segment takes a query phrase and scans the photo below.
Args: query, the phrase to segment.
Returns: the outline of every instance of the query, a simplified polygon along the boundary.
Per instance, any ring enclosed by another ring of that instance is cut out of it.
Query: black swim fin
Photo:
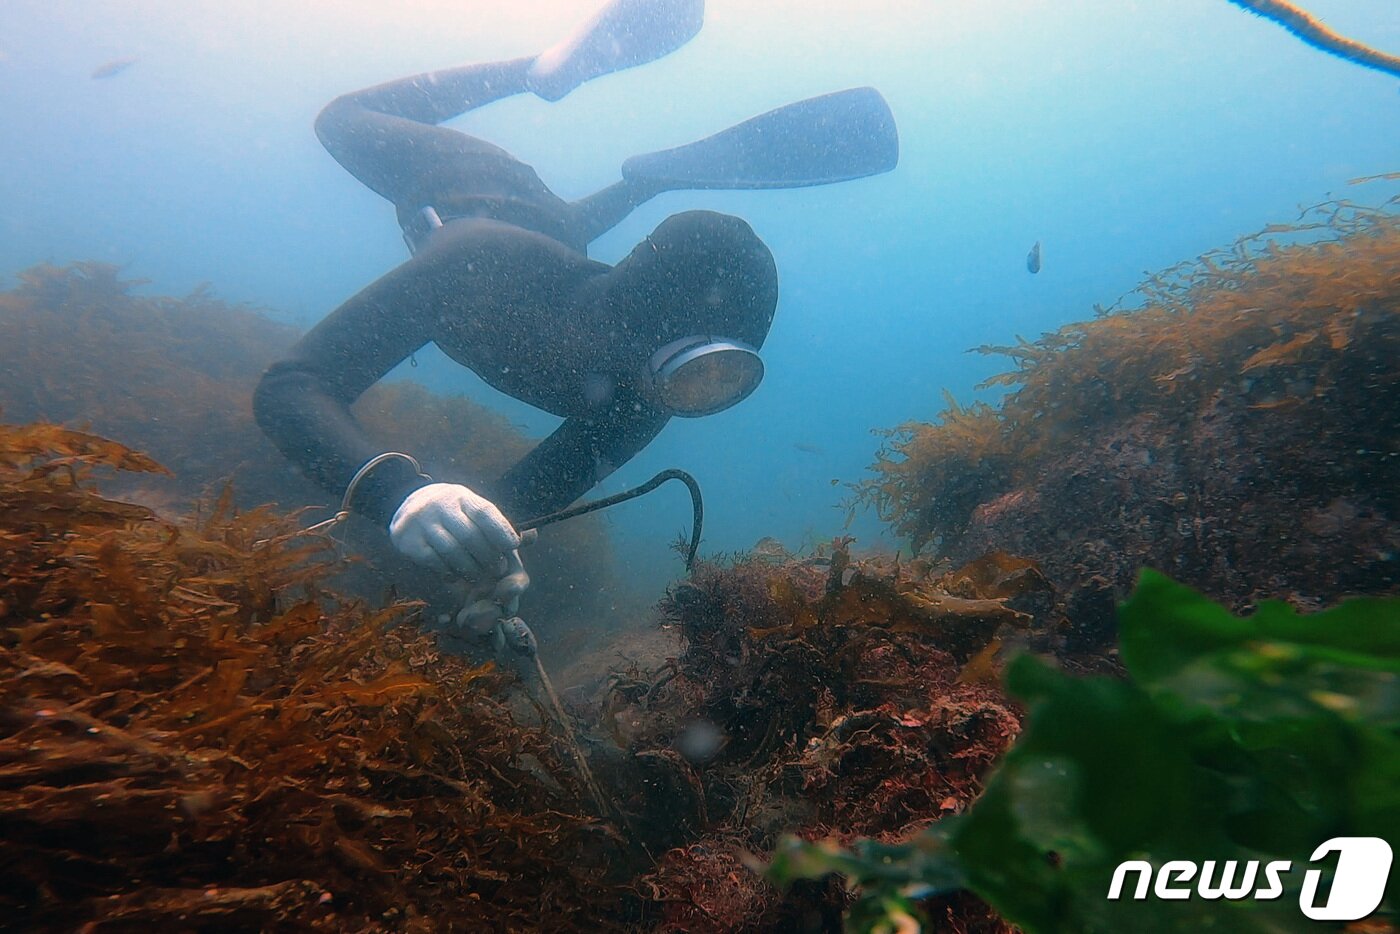
[[[703,24],[704,0],[612,0],[574,34],[536,57],[527,74],[527,86],[539,96],[550,101],[559,100],[583,82],[599,76],[653,61],[681,47],[697,34]]]
[[[834,183],[889,172],[898,162],[898,138],[893,116],[883,97],[872,87],[846,90],[793,103],[760,115],[701,140],[675,148],[628,158],[622,167],[623,178],[668,190],[685,189],[766,189],[804,187]]]

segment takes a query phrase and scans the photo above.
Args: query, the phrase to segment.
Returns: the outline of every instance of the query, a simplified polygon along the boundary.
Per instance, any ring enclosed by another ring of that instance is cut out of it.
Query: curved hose
[[[693,510],[693,526],[686,559],[686,570],[692,570],[702,532],[703,516],[703,505],[701,492],[697,481],[687,472],[677,469],[666,469],[641,485],[613,495],[555,512],[514,525],[516,531],[523,532],[613,506],[651,492],[665,482],[674,479],[684,482],[690,493]]]
[[[692,570],[702,532],[703,518],[703,501],[698,482],[688,472],[672,468],[660,472],[641,485],[610,496],[551,513],[514,525],[517,532],[525,532],[622,503],[650,492],[668,480],[677,479],[685,484],[691,496],[693,512],[693,526],[686,559],[686,570]],[[339,510],[332,518],[302,530],[299,534],[316,533],[337,525],[349,517],[351,500],[359,482],[377,465],[391,458],[400,458],[409,462],[420,477],[431,480],[414,457],[398,452],[385,452],[373,458],[358,470],[348,485]]]

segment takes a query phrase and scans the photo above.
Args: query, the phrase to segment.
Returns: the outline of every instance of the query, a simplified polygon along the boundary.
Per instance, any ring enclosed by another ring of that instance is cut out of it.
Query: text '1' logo
[[[1195,895],[1205,900],[1276,899],[1284,893],[1282,877],[1293,869],[1290,861],[1207,861],[1171,860],[1157,867],[1146,861],[1130,860],[1117,865],[1107,897],[1110,901],[1120,899],[1130,874],[1137,873],[1136,884],[1130,899],[1146,900],[1149,889],[1156,898],[1167,900],[1186,900]],[[1313,851],[1309,861],[1316,862],[1335,852],[1340,855],[1325,904],[1315,904],[1323,870],[1315,868],[1305,870],[1299,901],[1300,910],[1308,919],[1328,921],[1355,921],[1369,916],[1382,902],[1393,857],[1391,848],[1385,840],[1373,837],[1334,837]]]

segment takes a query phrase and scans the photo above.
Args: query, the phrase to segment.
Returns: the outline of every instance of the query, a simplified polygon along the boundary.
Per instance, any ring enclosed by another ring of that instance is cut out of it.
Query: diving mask
[[[762,380],[764,369],[762,361],[754,347],[737,340],[696,335],[671,342],[657,350],[650,359],[649,370],[656,399],[672,414],[684,417],[698,417],[713,414],[733,406],[751,394]]]

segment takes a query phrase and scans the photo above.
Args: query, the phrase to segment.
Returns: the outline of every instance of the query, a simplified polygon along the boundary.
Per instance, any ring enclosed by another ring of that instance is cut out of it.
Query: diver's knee
[[[327,149],[332,149],[345,134],[351,110],[356,106],[350,99],[350,95],[344,95],[329,102],[318,114],[313,125],[316,136]]]

